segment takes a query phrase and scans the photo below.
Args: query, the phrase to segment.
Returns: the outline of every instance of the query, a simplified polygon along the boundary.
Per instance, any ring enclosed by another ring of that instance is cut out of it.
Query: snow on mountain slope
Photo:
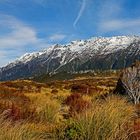
[[[101,54],[107,54],[116,51],[120,49],[124,49],[130,45],[135,40],[139,40],[140,38],[140,37],[135,36],[129,37],[131,36],[119,36],[117,37],[111,37],[105,38],[101,37],[97,38],[97,37],[87,40],[72,41],[70,44],[64,45],[56,45],[52,46],[45,50],[40,52],[30,53],[25,54],[18,59],[14,62],[13,63],[15,64],[19,62],[27,63],[28,62],[35,58],[40,56],[44,54],[50,55],[49,54],[53,51],[59,51],[58,55],[54,57],[61,57],[61,54],[65,53],[63,52],[71,51],[72,53],[76,53],[80,54],[85,51],[87,50],[89,51],[88,53],[92,55],[93,54],[98,52],[99,50]],[[62,56],[64,61],[64,57],[66,56]],[[61,64],[63,62],[62,60]]]
[[[125,66],[129,65],[129,62],[126,60],[129,60],[129,57],[132,57],[133,61],[140,58],[140,37],[138,36],[118,36],[114,37],[94,37],[90,39],[86,40],[84,40],[72,41],[71,43],[64,45],[55,45],[51,46],[40,52],[28,53],[20,57],[20,58],[13,62],[0,69],[0,80],[4,80],[15,79],[24,77],[28,77],[34,75],[44,73],[55,72],[64,71],[73,72],[82,70],[93,69],[101,69],[120,68],[124,67],[119,63],[125,63]],[[105,67],[102,61],[106,60],[107,65]]]

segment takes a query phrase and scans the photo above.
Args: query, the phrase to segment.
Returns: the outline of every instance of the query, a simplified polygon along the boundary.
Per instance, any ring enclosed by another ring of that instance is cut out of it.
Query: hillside
[[[127,67],[137,60],[140,60],[140,37],[136,36],[118,36],[116,37],[97,37],[86,40],[72,41],[71,43],[64,45],[54,45],[40,52],[32,53],[23,55],[22,57],[4,67],[0,68],[0,79],[1,81],[8,80],[13,80],[21,78],[28,78],[33,76],[37,76],[42,74],[66,72],[69,73],[82,72],[92,70],[100,70],[119,69]]]
[[[137,115],[139,112],[139,107],[132,104],[122,96],[112,94],[117,84],[118,78],[118,73],[112,72],[108,73],[101,73],[94,75],[89,74],[77,75],[73,79],[61,81],[56,81],[44,83],[38,83],[33,81],[25,80],[19,80],[3,82],[0,83],[0,139],[6,139],[10,140],[12,139],[21,140],[25,139],[30,140],[58,140],[62,139],[73,140],[97,140],[101,137],[101,140],[108,139],[112,140],[117,139],[131,140],[138,139],[140,135],[139,130],[139,116]]]

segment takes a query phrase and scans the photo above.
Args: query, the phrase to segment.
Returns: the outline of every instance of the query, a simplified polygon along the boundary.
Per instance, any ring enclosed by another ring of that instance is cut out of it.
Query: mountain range
[[[52,73],[66,72],[70,73],[81,72],[92,70],[108,70],[113,69],[113,70],[125,68],[131,65],[137,60],[140,60],[140,37],[138,36],[116,36],[114,37],[94,37],[90,39],[73,41],[68,44],[64,45],[58,45],[60,44],[53,45],[40,52],[28,53],[22,56],[18,59],[13,62],[8,64],[5,66],[0,68],[0,81],[11,80],[13,80],[21,78],[27,78],[43,74]]]

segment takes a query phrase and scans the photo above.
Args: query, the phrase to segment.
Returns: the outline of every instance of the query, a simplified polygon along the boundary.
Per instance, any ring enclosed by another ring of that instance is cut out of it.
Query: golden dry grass
[[[1,116],[0,123],[0,140],[45,140],[43,139],[52,140],[106,140],[127,140],[135,138],[131,133],[133,133],[133,128],[138,126],[133,126],[134,119],[138,117],[135,116],[135,106],[127,102],[125,98],[117,96],[112,96],[112,92],[115,87],[117,82],[117,78],[113,73],[113,77],[89,77],[81,77],[73,80],[65,81],[58,81],[50,83],[42,84],[26,80],[20,80],[8,82],[4,82],[0,83],[0,113],[4,115],[11,109],[12,117],[6,116]],[[80,94],[80,98],[75,100],[75,102],[69,102],[69,104],[66,104],[66,100],[75,93]],[[76,107],[76,109],[80,109],[82,111],[78,111],[73,115],[71,115],[70,108],[72,107]],[[74,84],[78,87],[73,92],[72,88]],[[90,105],[86,108],[82,105]],[[136,137],[140,134],[134,133],[137,134]]]
[[[83,140],[128,140],[130,132],[128,126],[130,126],[132,121],[135,114],[134,107],[130,104],[128,104],[126,100],[119,97],[113,97],[115,96],[105,99],[107,100],[103,102],[97,101],[93,102],[92,107],[85,112],[80,114],[78,114],[74,117],[69,119],[69,120],[63,128],[65,129],[60,129],[57,134],[57,139],[69,139],[78,140],[76,139]]]

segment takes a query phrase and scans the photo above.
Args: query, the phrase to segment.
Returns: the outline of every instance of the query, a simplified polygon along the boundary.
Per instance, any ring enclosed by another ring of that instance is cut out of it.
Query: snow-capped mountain
[[[86,40],[84,40],[72,41],[71,43],[64,45],[54,45],[42,51],[33,53],[28,53],[24,55],[18,59],[16,61],[9,64],[4,67],[0,68],[0,80],[11,80],[19,78],[24,78],[33,76],[45,73],[64,72],[62,71],[71,72],[75,72],[89,70],[97,70],[118,69],[123,68],[129,66],[136,60],[140,60],[140,37],[138,36],[117,36],[115,37],[94,37],[90,39]]]

